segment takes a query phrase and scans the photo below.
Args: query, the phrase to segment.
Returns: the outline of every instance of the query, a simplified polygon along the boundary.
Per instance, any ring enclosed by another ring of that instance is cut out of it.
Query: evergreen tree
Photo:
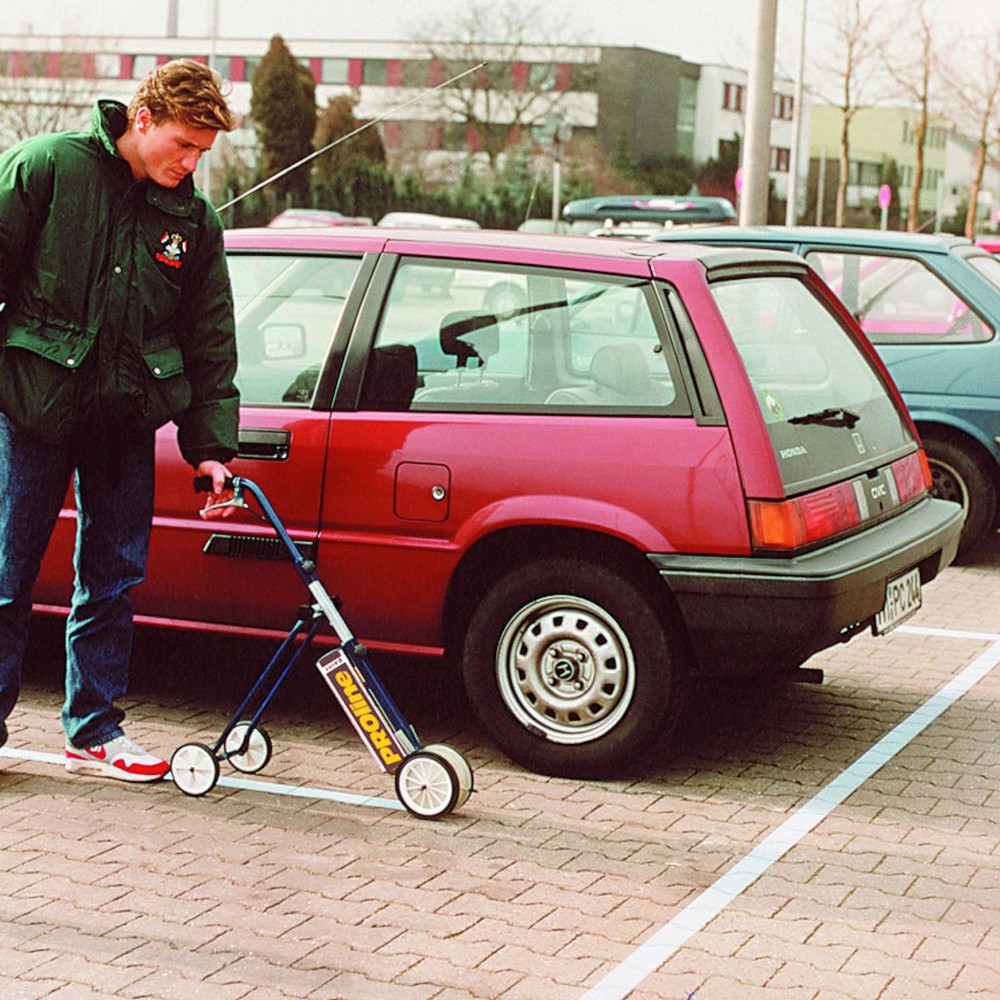
[[[364,123],[354,117],[357,97],[342,95],[330,100],[319,119],[316,130],[316,147],[322,149],[343,136],[352,136],[316,158],[315,176],[318,206],[340,210],[343,214],[377,217],[386,212],[386,188],[393,185],[386,163],[386,153],[377,129],[370,127],[354,134]]]
[[[262,177],[268,178],[313,152],[312,141],[316,128],[317,111],[315,95],[315,83],[309,71],[296,60],[280,36],[275,34],[266,53],[253,73],[250,112],[255,125],[259,148],[259,160]],[[311,204],[311,162],[297,168],[275,181],[270,190],[279,208],[294,205],[307,206]]]

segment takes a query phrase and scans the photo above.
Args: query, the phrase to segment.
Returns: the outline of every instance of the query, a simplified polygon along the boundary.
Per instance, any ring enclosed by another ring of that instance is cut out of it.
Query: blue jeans
[[[74,560],[75,582],[66,630],[66,688],[62,719],[68,742],[81,748],[119,737],[124,713],[114,702],[126,694],[132,646],[132,607],[128,591],[144,578],[153,510],[154,436],[151,432],[125,440],[85,441],[53,446],[21,431],[0,412],[0,746],[7,740],[6,720],[18,698],[31,609],[31,592],[72,475],[78,512]]]

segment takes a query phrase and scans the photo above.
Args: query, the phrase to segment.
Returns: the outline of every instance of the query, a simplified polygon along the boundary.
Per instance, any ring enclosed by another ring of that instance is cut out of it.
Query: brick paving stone
[[[332,975],[342,972],[350,972],[387,983],[394,982],[423,958],[417,953],[389,953],[367,947],[355,948],[351,944],[339,941],[328,941],[300,962],[299,967],[303,969],[324,971]]]
[[[394,983],[379,982],[353,972],[345,972],[337,975],[327,985],[327,996],[334,998],[362,998],[373,1000],[437,1000],[443,1000],[443,994],[436,985],[419,984],[409,985]],[[465,998],[473,995],[462,991],[457,996]]]
[[[253,955],[244,955],[221,970],[206,977],[205,982],[211,984],[230,985],[245,982],[264,987],[269,987],[279,994],[306,997],[322,995],[324,989],[336,973],[334,969],[317,967],[307,968],[273,965],[264,961]]]
[[[247,1000],[255,991],[251,984],[237,984],[203,983],[178,975],[175,970],[155,969],[129,986],[127,993],[119,994],[134,1000]]]
[[[113,994],[126,988],[144,973],[136,969],[116,966],[110,961],[92,959],[81,954],[56,953],[45,963],[24,974],[23,978],[29,982],[33,980],[50,980],[103,991],[108,994]]]
[[[42,995],[269,1000],[284,996],[361,998],[578,997],[724,874],[816,792],[991,645],[991,641],[932,637],[899,631],[883,640],[864,636],[815,658],[828,678],[823,685],[700,685],[698,712],[682,723],[676,755],[642,762],[627,780],[577,782],[529,774],[497,756],[471,727],[420,719],[422,734],[461,746],[475,763],[477,792],[459,814],[426,824],[398,811],[218,787],[202,800],[189,799],[169,784],[146,789],[68,776],[60,766],[0,758],[0,985],[0,998]],[[1000,668],[957,702],[638,985],[629,998],[814,998],[995,996],[1000,976],[1000,841],[998,837]],[[269,727],[278,752],[262,779],[392,796],[391,782],[372,768],[345,723],[307,701],[279,713]],[[147,678],[127,701],[131,722],[150,745],[167,748],[220,729],[231,693],[207,684],[199,696],[157,693]],[[928,590],[917,624],[999,631],[989,609],[1000,606],[1000,542],[991,564],[950,570]],[[59,692],[26,685],[8,745],[60,753]]]
[[[450,963],[434,958],[422,958],[392,980],[393,984],[399,983],[405,986],[439,986],[445,983],[455,989],[464,990],[466,996],[480,998],[506,997],[512,995],[510,991],[525,979],[525,973],[507,970],[494,970],[479,968],[474,970],[450,968]],[[536,999],[551,995],[543,992],[535,994]]]

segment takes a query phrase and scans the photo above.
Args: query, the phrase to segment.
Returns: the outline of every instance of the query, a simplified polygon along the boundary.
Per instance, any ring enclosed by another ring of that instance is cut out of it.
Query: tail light
[[[855,488],[857,482],[866,482],[864,477],[830,486],[798,497],[780,501],[750,500],[748,506],[752,544],[757,549],[787,551],[803,548],[848,532],[884,512],[874,513],[859,504],[858,497],[864,492]],[[930,473],[925,454],[921,449],[895,462],[884,471],[894,484],[893,507],[902,506],[930,490]]]

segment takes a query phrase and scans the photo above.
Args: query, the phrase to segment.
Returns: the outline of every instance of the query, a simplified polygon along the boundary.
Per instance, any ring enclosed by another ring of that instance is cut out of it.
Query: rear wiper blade
[[[820,424],[833,427],[845,427],[849,429],[853,428],[860,419],[859,415],[843,408],[827,408],[822,410],[792,418],[787,422],[793,424]]]

